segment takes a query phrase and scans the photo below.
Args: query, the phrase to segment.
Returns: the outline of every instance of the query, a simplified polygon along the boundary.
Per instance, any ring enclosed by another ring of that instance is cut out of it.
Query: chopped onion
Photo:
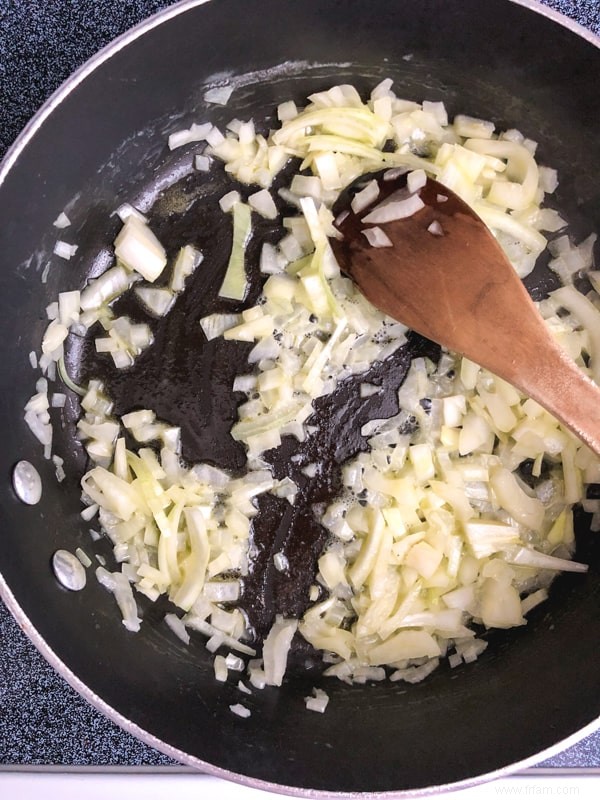
[[[282,616],[278,616],[263,644],[264,673],[267,685],[281,686],[287,665],[287,660],[292,640],[298,627],[298,620],[294,619],[285,620]]]
[[[168,144],[170,151],[187,144],[204,140],[207,140],[213,128],[211,122],[200,125],[193,124],[190,129],[180,130],[170,135],[168,139]]]
[[[101,566],[96,569],[96,576],[99,582],[109,591],[114,595],[122,615],[123,619],[123,624],[129,631],[136,632],[140,630],[141,620],[138,615],[137,607],[129,581],[119,572],[111,573]]]
[[[80,304],[80,293],[77,289],[76,291],[60,292],[58,300],[58,317],[62,325],[69,327],[73,324],[79,322]]]
[[[53,252],[56,255],[66,260],[70,260],[74,256],[77,251],[78,247],[77,245],[72,245],[60,240],[58,240],[55,244]]]
[[[284,553],[278,551],[273,557],[274,566],[277,570],[281,572],[285,571],[289,569],[289,562],[287,558]]]
[[[163,247],[147,225],[136,217],[132,215],[127,217],[123,227],[115,240],[115,255],[127,269],[137,272],[148,281],[152,283],[157,279],[162,272],[166,264],[166,255]]]
[[[277,208],[270,193],[267,189],[263,189],[253,194],[249,195],[248,202],[251,208],[265,218],[273,220],[277,218],[278,214]]]
[[[203,172],[209,172],[211,165],[211,160],[208,156],[201,154],[195,156],[194,163],[196,170]]]
[[[103,305],[125,292],[131,285],[133,281],[133,276],[122,267],[118,265],[108,270],[96,279],[92,280],[88,286],[81,292],[80,299],[80,307],[85,311],[98,309]]]
[[[129,203],[124,203],[116,209],[115,214],[120,218],[123,223],[127,220],[128,217],[133,216],[142,222],[147,224],[147,218],[137,209]]]
[[[439,221],[435,220],[428,226],[427,231],[433,235],[438,236],[444,236],[444,231]]]
[[[219,204],[223,212],[227,213],[233,209],[235,205],[241,203],[241,197],[238,191],[233,190],[220,197]]]
[[[212,314],[201,319],[200,324],[207,340],[210,341],[220,336],[226,331],[232,328],[240,323],[241,317],[239,314]]]
[[[280,104],[277,109],[277,116],[280,122],[285,122],[295,118],[298,114],[298,110],[294,101],[290,100]]]
[[[190,640],[190,636],[186,629],[185,625],[179,617],[175,614],[170,613],[165,615],[164,619],[166,624],[173,632],[184,644],[189,645]]]
[[[425,186],[427,182],[427,175],[424,169],[418,169],[420,170],[415,170],[409,173],[407,177],[407,186],[408,190],[412,195]]]
[[[149,312],[154,316],[159,317],[165,316],[168,312],[174,301],[174,295],[169,289],[142,286],[135,289],[135,293]]]
[[[313,688],[313,696],[305,698],[306,709],[320,713],[324,713],[329,702],[329,696],[322,690],[317,688]]]
[[[377,226],[370,228],[366,228],[361,231],[369,243],[373,247],[389,247],[393,246],[393,243],[382,229]]]
[[[251,716],[251,711],[246,707],[238,703],[239,704],[230,705],[229,707],[232,712],[233,713],[242,718],[247,718]]]
[[[193,274],[198,265],[202,263],[203,259],[203,254],[190,245],[186,245],[180,249],[174,265],[169,287],[175,293],[181,292],[185,287],[185,282],[186,278]]]
[[[379,186],[377,180],[374,179],[367,184],[364,188],[355,195],[351,203],[352,210],[355,214],[359,214],[376,200],[380,192]]]
[[[234,86],[228,85],[229,86],[216,87],[205,92],[204,97],[205,102],[225,106],[228,102],[234,90]]]
[[[63,229],[70,226],[71,222],[69,218],[65,213],[66,212],[61,212],[54,222],[53,224],[55,228]]]
[[[419,196],[415,195],[410,195],[404,199],[394,201],[387,200],[375,207],[376,208],[363,218],[362,222],[376,224],[389,222],[409,217],[421,210],[425,205]]]

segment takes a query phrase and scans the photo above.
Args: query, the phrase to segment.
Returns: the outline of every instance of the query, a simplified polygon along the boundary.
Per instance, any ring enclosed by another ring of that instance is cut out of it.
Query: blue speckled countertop
[[[172,765],[171,760],[122,731],[91,707],[53,671],[21,631],[0,601],[0,764],[121,765]],[[30,117],[49,95],[85,60],[123,31],[171,3],[166,0],[71,0],[0,0],[0,157]],[[600,767],[600,732],[543,764],[552,767]],[[595,33],[600,35],[600,0],[544,0],[545,4],[572,17]]]

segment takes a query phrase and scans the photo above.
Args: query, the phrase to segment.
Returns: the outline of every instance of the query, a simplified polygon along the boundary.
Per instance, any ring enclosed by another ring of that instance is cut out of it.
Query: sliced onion
[[[235,300],[243,300],[246,294],[248,285],[245,270],[245,251],[252,232],[251,213],[250,207],[240,202],[236,202],[233,206],[233,240],[231,254],[223,282],[219,291],[219,296]]]
[[[229,86],[216,87],[208,90],[204,95],[204,102],[226,106],[234,90],[234,86],[228,85]]]

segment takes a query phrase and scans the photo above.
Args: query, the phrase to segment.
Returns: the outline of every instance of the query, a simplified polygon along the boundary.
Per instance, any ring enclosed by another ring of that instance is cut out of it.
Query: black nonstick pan
[[[0,589],[4,600],[44,655],[90,702],[139,737],[182,762],[254,786],[302,795],[435,791],[468,784],[526,764],[594,729],[600,712],[600,541],[583,513],[578,516],[576,559],[591,564],[587,576],[563,575],[553,584],[549,601],[531,612],[527,627],[488,634],[489,646],[476,663],[453,670],[442,667],[419,685],[380,684],[354,687],[320,677],[316,655],[299,646],[283,686],[256,692],[245,701],[253,715],[241,720],[228,710],[240,697],[234,686],[215,682],[211,657],[199,639],[186,648],[163,625],[164,606],[141,605],[145,622],[136,636],[123,629],[113,599],[90,577],[83,593],[61,590],[49,566],[56,548],[91,547],[87,527],[80,519],[79,483],[86,460],[73,432],[79,406],[70,395],[55,449],[66,461],[67,479],[59,485],[23,421],[23,407],[35,384],[27,354],[38,349],[46,322],[44,308],[61,292],[104,270],[119,223],[112,213],[122,201],[150,208],[151,224],[171,254],[190,241],[204,250],[206,264],[176,312],[155,328],[156,346],[109,385],[120,413],[146,405],[182,428],[184,456],[236,470],[244,464],[244,453],[228,436],[238,400],[228,389],[246,354],[202,345],[196,322],[214,303],[230,244],[215,207],[226,186],[217,169],[209,179],[192,173],[190,151],[167,151],[165,134],[205,118],[223,126],[231,117],[252,118],[267,130],[278,102],[346,81],[364,92],[384,77],[393,77],[397,94],[414,99],[444,100],[450,112],[495,119],[499,127],[518,127],[540,142],[540,159],[560,170],[556,205],[568,219],[575,240],[600,227],[599,52],[596,40],[547,18],[536,4],[493,0],[383,0],[360,4],[357,0],[215,0],[180,4],[114,44],[79,72],[31,123],[3,163],[0,174],[1,425]],[[263,504],[256,533],[258,552],[244,599],[258,633],[268,630],[275,613],[296,614],[302,611],[324,535],[307,508],[337,489],[340,462],[362,446],[358,434],[364,409],[350,388],[319,406],[323,432],[311,457],[322,460],[326,479],[305,486],[302,509],[294,515],[274,501]],[[384,416],[413,354],[435,354],[435,346],[413,336],[408,347],[377,372],[388,390],[370,416]],[[9,478],[18,460],[29,459],[42,474],[44,494],[40,505],[28,508],[15,498]],[[51,223],[65,207],[73,221],[70,235],[80,246],[73,261],[50,260],[56,234]],[[90,348],[73,340],[68,347],[68,370],[81,380],[102,370]],[[225,75],[237,85],[228,108],[207,107],[203,100],[206,83]],[[325,715],[307,713],[304,700],[314,686],[325,688],[331,699]],[[554,286],[542,264],[527,281],[536,300]],[[290,561],[290,578],[265,567],[283,546]],[[278,476],[290,472],[290,451],[273,462]],[[110,547],[100,541],[96,550],[110,560]],[[40,277],[50,259],[47,283]]]

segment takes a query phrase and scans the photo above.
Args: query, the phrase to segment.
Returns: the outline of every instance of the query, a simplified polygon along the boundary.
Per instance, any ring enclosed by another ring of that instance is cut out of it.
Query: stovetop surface
[[[23,633],[0,600],[0,768],[4,765],[67,765],[94,766],[111,765],[164,767],[173,766],[175,762],[126,733],[90,706],[51,668]],[[81,64],[116,36],[157,11],[172,4],[169,0],[80,0],[46,0],[41,4],[28,0],[0,0],[0,157],[42,102]],[[600,736],[599,732],[540,765],[551,768],[600,768]],[[569,16],[600,35],[600,0],[541,0],[547,5]]]

